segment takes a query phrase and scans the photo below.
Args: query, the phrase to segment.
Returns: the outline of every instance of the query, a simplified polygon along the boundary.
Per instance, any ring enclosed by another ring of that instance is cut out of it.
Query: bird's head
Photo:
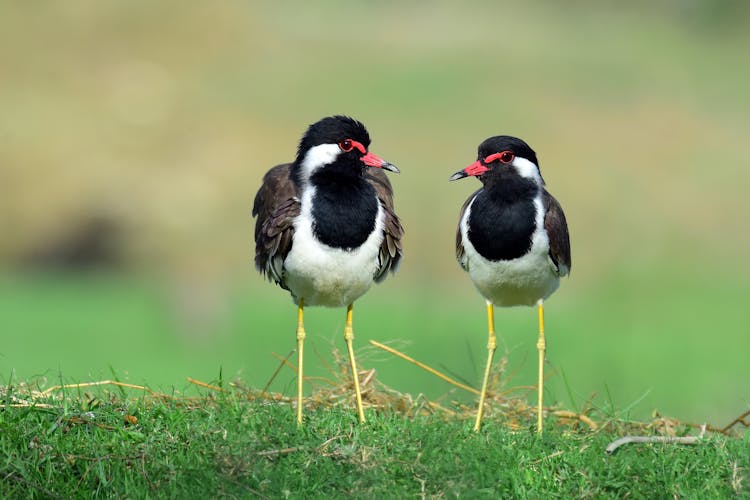
[[[352,118],[338,115],[324,118],[309,126],[299,145],[295,166],[301,179],[309,179],[311,175],[324,169],[343,175],[361,175],[367,167],[380,168],[398,173],[398,168],[394,165],[369,152],[370,138],[365,126],[360,122]]]
[[[540,186],[544,185],[538,165],[538,161],[535,153],[527,143],[520,139],[510,136],[495,136],[485,140],[479,145],[477,160],[465,168],[453,174],[448,180],[452,181],[475,175],[484,185],[490,179],[497,176],[518,176],[532,180]]]

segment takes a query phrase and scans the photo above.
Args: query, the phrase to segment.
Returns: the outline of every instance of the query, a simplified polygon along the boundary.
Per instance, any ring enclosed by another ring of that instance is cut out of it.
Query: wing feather
[[[394,273],[398,269],[402,255],[402,248],[401,241],[404,231],[399,219],[394,210],[392,187],[388,178],[382,170],[372,168],[367,170],[365,177],[375,190],[385,215],[384,236],[379,253],[379,264],[374,276],[376,282],[382,281],[389,271]]]
[[[255,228],[255,265],[257,270],[284,288],[283,262],[291,248],[294,229],[293,223],[300,212],[300,202],[298,194],[298,189],[291,176],[291,164],[282,164],[274,167],[266,173],[261,186],[255,197],[252,215],[257,218]]]
[[[549,238],[549,254],[550,258],[556,267],[560,276],[565,276],[569,274],[571,267],[571,255],[569,235],[566,219],[562,208],[557,200],[545,190],[543,192],[543,203],[546,209],[544,222],[544,226]]]

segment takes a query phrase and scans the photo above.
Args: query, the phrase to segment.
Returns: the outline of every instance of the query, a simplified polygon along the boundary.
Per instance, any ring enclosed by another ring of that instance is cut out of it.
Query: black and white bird
[[[265,174],[262,185],[256,195],[252,214],[257,217],[255,229],[255,265],[258,270],[290,293],[298,309],[297,343],[298,359],[298,386],[297,421],[302,424],[303,347],[305,336],[303,317],[304,306],[347,307],[344,335],[353,377],[359,421],[365,421],[353,347],[353,303],[369,289],[373,283],[382,281],[389,271],[395,272],[402,256],[401,238],[404,230],[394,210],[392,186],[382,170],[398,173],[398,168],[368,151],[370,137],[364,125],[355,119],[344,116],[331,116],[310,125],[300,142],[295,162],[275,166]]]
[[[479,144],[477,161],[450,177],[451,181],[471,176],[478,177],[483,186],[468,198],[461,210],[456,239],[456,257],[462,268],[467,272],[476,287],[486,300],[489,332],[488,355],[476,418],[475,431],[480,428],[490,370],[496,345],[494,325],[494,306],[505,307],[523,305],[529,306],[538,305],[539,334],[537,346],[539,357],[537,431],[542,432],[543,394],[543,372],[545,349],[543,302],[558,288],[560,278],[569,274],[571,266],[570,241],[565,217],[559,202],[546,191],[535,152],[523,140],[509,136],[494,136]]]

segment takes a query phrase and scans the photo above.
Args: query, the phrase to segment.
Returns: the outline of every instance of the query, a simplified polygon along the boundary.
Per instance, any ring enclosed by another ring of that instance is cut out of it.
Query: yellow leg
[[[492,363],[497,344],[496,340],[494,324],[494,313],[493,304],[488,301],[487,304],[487,311],[489,335],[487,349],[488,347],[488,357],[484,375],[483,381],[474,429],[476,432],[480,429],[487,389],[489,376]]]
[[[347,308],[346,323],[344,333],[344,337],[347,347],[351,368],[355,391],[357,409],[360,423],[364,423],[365,421],[357,369],[354,354],[352,341],[354,337],[352,324],[353,308],[353,304],[350,304]]]
[[[297,420],[298,426],[302,426],[303,395],[303,351],[304,341],[306,334],[304,328],[304,324],[303,320],[304,310],[303,299],[300,297],[298,308],[298,324],[296,333],[298,358],[297,379],[298,384],[297,391]]]
[[[538,305],[539,337],[537,344],[539,358],[538,363],[538,384],[537,431],[540,435],[543,430],[543,394],[544,372],[544,368],[546,345],[544,330],[544,317],[543,300],[539,300]]]

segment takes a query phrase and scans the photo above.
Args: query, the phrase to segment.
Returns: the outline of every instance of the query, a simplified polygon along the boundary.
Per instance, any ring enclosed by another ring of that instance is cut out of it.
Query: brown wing
[[[382,281],[389,271],[394,272],[398,269],[402,255],[402,246],[401,241],[404,231],[399,219],[394,210],[392,187],[388,178],[382,170],[374,168],[369,168],[364,176],[374,188],[385,212],[384,238],[380,248],[379,259],[379,265],[374,277],[376,282]]]
[[[569,274],[571,267],[571,255],[569,235],[565,215],[558,201],[544,189],[543,194],[543,203],[546,211],[544,222],[545,229],[548,235],[550,248],[549,251],[549,256],[557,268],[560,276],[565,276]]]
[[[461,228],[460,226],[466,210],[470,203],[481,190],[481,188],[474,192],[464,203],[460,212],[458,225],[456,233],[456,259],[464,271],[468,271],[468,263],[465,258],[465,253],[462,239]]]
[[[282,164],[274,167],[265,174],[262,184],[255,197],[252,214],[257,217],[255,228],[255,265],[257,270],[281,286],[285,288],[282,265],[291,248],[294,229],[293,222],[300,212],[300,203],[297,187],[291,177],[291,164]]]

